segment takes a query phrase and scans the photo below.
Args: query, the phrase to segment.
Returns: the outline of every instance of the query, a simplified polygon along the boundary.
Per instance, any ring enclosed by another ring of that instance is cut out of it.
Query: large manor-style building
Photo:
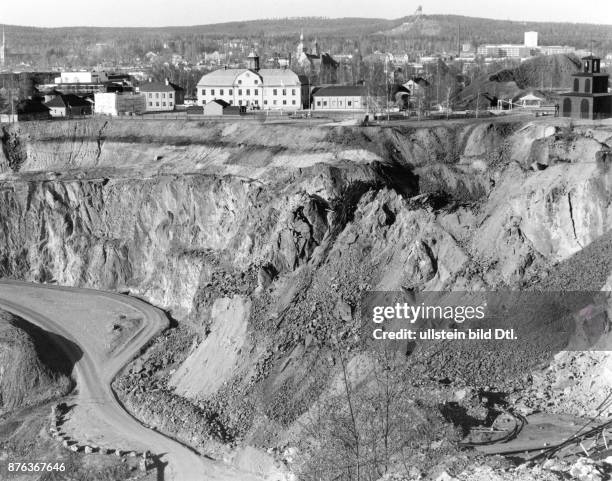
[[[300,110],[308,97],[308,84],[306,80],[302,81],[298,75],[288,68],[269,68],[259,69],[259,56],[253,51],[248,58],[248,68],[223,68],[204,75],[197,84],[197,104],[203,106],[215,100],[221,100],[232,106],[244,107],[248,109],[279,110]]]

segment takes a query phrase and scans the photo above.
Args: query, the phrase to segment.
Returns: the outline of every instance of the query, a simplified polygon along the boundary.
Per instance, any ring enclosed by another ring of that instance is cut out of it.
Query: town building
[[[421,77],[413,77],[403,84],[403,85],[410,93],[413,96],[423,95],[430,84],[427,80]]]
[[[214,100],[204,105],[203,110],[203,114],[206,116],[212,116],[235,115],[239,115],[244,112],[245,107],[235,106],[231,105],[227,102],[223,100],[217,99],[219,100]]]
[[[367,109],[367,95],[366,88],[360,85],[356,86],[333,85],[322,87],[313,92],[312,110],[359,111],[363,111]]]
[[[144,94],[146,97],[146,111],[171,111],[175,110],[176,105],[183,105],[184,101],[184,89],[170,82],[167,78],[164,82],[149,82],[140,85],[139,92]]]
[[[36,88],[43,94],[58,92],[65,95],[71,94],[79,96],[91,95],[101,92],[128,91],[133,88],[131,78],[128,74],[114,73],[110,73],[103,71],[69,71],[63,72],[50,83],[39,83]]]
[[[318,78],[318,83],[335,83],[337,80],[337,71],[340,64],[328,52],[322,52],[317,39],[314,40],[310,49],[305,45],[303,32],[301,32],[299,42],[296,50],[295,61],[295,66],[309,76]]]
[[[69,71],[65,72],[61,72],[59,77],[55,77],[55,83],[59,84],[82,83],[100,83],[104,82],[108,80],[106,72],[92,71]]]
[[[288,68],[259,69],[259,56],[253,53],[248,58],[248,68],[223,68],[204,75],[197,84],[197,91],[198,105],[204,105],[218,99],[226,102],[231,106],[242,106],[248,109],[285,110],[297,110],[302,108],[303,99],[307,97],[308,82],[303,82],[298,75]]]
[[[525,58],[534,55],[534,49],[523,45],[513,44],[499,44],[497,45],[483,45],[478,47],[477,54],[485,57],[502,58]]]
[[[530,31],[528,32],[524,32],[524,44],[526,47],[533,48],[537,48],[538,46],[538,32],[534,31]]]
[[[141,93],[125,92],[100,92],[94,94],[94,110],[95,114],[115,116],[124,115],[138,115],[146,112],[146,99],[145,95]]]
[[[0,46],[0,68],[3,68],[2,69],[6,67],[6,49],[5,30],[3,26],[2,35],[2,42]]]
[[[545,102],[545,98],[539,95],[537,95],[533,92],[530,92],[525,95],[519,96],[512,101],[512,106],[521,108],[526,109],[537,109],[542,108]]]
[[[609,75],[600,71],[600,58],[590,55],[582,58],[582,71],[573,74],[573,88],[571,92],[561,94],[562,103],[561,108],[561,116],[568,117],[587,119],[602,119],[612,117],[612,94],[608,92],[608,85]]]
[[[538,46],[538,32],[532,31],[524,32],[524,44],[488,44],[479,46],[477,50],[477,54],[488,58],[527,58],[534,55],[541,54],[548,55],[572,53],[576,51],[573,47],[565,46]]]
[[[49,120],[51,117],[49,112],[49,108],[37,99],[24,99],[18,103],[16,110],[17,110],[17,117],[19,121]]]
[[[49,108],[49,114],[54,118],[70,117],[91,115],[92,111],[92,103],[86,99],[70,94],[68,95],[57,95],[44,104]]]
[[[573,47],[565,46],[539,46],[539,52],[544,55],[550,55],[565,54],[574,53],[577,51]]]

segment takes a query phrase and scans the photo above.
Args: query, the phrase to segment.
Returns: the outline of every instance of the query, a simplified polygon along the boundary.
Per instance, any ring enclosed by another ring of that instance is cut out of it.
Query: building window
[[[258,89],[254,89],[254,95],[258,95]]]
[[[277,93],[277,89],[273,89],[273,95],[275,95],[276,97]]]
[[[246,89],[246,95],[249,96],[250,94],[250,89]]]
[[[585,91],[586,93],[590,93],[591,87],[591,83],[590,79],[585,79]]]
[[[206,95],[206,89],[202,89],[202,95]]]
[[[211,95],[215,96],[213,95],[215,95],[215,90],[213,89],[211,89]]]
[[[267,105],[268,103],[267,99],[266,101],[265,99],[263,102],[264,105]]]
[[[162,93],[162,98],[166,98],[166,94],[164,93]]]
[[[580,117],[584,119],[588,119],[589,117],[589,113],[590,107],[589,102],[587,99],[583,99],[580,104]]]
[[[286,89],[282,89],[282,95],[285,96],[286,96]]]
[[[174,98],[173,97],[173,93],[170,93],[168,94],[170,99]]]
[[[292,100],[292,105],[296,105],[296,101],[294,100]]]
[[[579,90],[579,80],[580,79],[576,78],[574,80],[573,90],[574,92],[578,92]]]
[[[156,93],[155,96],[157,98],[159,98],[159,93]],[[214,94],[214,91],[213,92]]]
[[[254,105],[258,105],[258,101],[256,98],[254,101]]]
[[[152,98],[152,94],[150,91],[148,94],[149,99],[150,98]]]
[[[327,107],[325,106],[327,106],[327,101],[323,101],[323,106]]]
[[[242,94],[242,89],[238,89],[238,95],[241,96]]]
[[[228,92],[230,96],[233,95],[233,89],[229,89]]]
[[[238,80],[238,84],[241,85],[242,84],[242,80]]]
[[[321,102],[319,100],[318,102],[317,100],[316,105],[320,107],[321,106]]]
[[[156,106],[159,107],[159,102],[156,102]]]
[[[350,101],[347,101],[347,106],[350,107],[352,106],[352,101],[348,100]]]
[[[563,116],[567,117],[571,116],[572,106],[571,101],[569,98],[565,98],[563,102]]]
[[[233,105],[233,100],[229,100],[229,104],[232,105]]]
[[[224,95],[224,89],[220,89],[220,95]]]
[[[153,106],[153,102],[148,102],[148,104],[151,108]]]
[[[258,81],[256,78],[254,81],[255,86],[256,85],[258,85]]]
[[[287,103],[287,101],[285,100],[283,100],[283,105],[286,105]]]
[[[292,89],[292,96],[295,96],[296,94],[296,90],[294,89]]]
[[[242,100],[239,100],[239,106],[242,106]]]
[[[277,100],[273,100],[273,105],[276,105],[277,104]]]
[[[166,107],[166,102],[163,102],[162,105],[164,107]]]

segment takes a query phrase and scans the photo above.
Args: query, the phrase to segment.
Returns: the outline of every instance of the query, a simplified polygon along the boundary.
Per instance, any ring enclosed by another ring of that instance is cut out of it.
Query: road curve
[[[0,283],[0,307],[42,328],[59,335],[78,346],[83,354],[75,352],[76,348],[67,341],[61,347],[67,356],[76,362],[73,374],[77,384],[76,397],[77,406],[95,405],[95,414],[102,423],[91,420],[98,428],[103,427],[111,438],[119,437],[125,441],[125,449],[134,446],[147,446],[152,453],[163,454],[162,460],[168,463],[164,479],[178,481],[231,481],[260,481],[260,478],[250,473],[239,471],[221,462],[202,457],[187,447],[141,424],[126,411],[116,397],[111,387],[114,377],[140,350],[148,342],[168,325],[167,317],[158,309],[131,297],[96,290],[34,284],[3,279]],[[83,314],[87,312],[104,312],[105,305],[110,309],[131,309],[140,313],[144,321],[138,331],[124,344],[109,357],[100,334],[101,325],[95,323],[95,317]],[[75,305],[84,310],[78,315],[72,315]]]

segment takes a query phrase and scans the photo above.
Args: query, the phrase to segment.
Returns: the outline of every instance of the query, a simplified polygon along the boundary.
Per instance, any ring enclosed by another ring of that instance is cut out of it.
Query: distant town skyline
[[[424,14],[450,14],[518,21],[540,21],[606,24],[612,24],[612,2],[608,0],[587,0],[580,3],[580,8],[573,2],[566,0],[516,0],[512,2],[489,0],[469,0],[459,3],[448,0],[384,0],[377,2],[361,0],[312,0],[305,2],[272,0],[220,2],[211,2],[199,0],[109,0],[102,2],[91,2],[84,5],[81,0],[56,0],[50,9],[48,2],[41,0],[32,0],[26,4],[11,2],[0,11],[0,23],[28,26],[51,27],[78,26],[137,27],[184,26],[272,18],[319,16],[335,18],[342,17],[364,17],[393,19],[410,15],[422,4]]]

